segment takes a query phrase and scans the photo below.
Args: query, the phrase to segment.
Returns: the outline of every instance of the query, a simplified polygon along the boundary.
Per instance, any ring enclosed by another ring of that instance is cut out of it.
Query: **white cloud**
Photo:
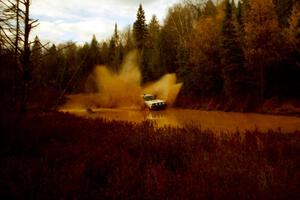
[[[81,43],[88,42],[91,40],[93,33],[100,40],[107,39],[113,32],[115,22],[118,24],[119,29],[122,29],[128,25],[132,25],[136,18],[136,14],[139,4],[142,3],[146,15],[146,19],[149,20],[153,14],[157,15],[159,20],[163,20],[168,7],[181,0],[109,0],[111,1],[103,0],[84,0],[86,1],[78,0],[33,0],[31,8],[31,17],[39,20],[40,25],[32,32],[32,37],[39,35],[40,39],[57,43],[68,41],[72,40],[72,41]]]

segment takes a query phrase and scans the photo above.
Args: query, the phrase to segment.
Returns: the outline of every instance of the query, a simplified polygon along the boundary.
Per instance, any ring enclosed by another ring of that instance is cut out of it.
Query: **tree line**
[[[30,89],[43,88],[52,88],[58,91],[72,93],[84,91],[84,83],[96,64],[107,65],[113,71],[118,72],[124,56],[133,49],[138,49],[143,83],[155,80],[166,73],[176,73],[184,84],[181,94],[181,98],[219,98],[223,100],[229,109],[241,101],[246,106],[255,106],[274,96],[285,98],[300,98],[300,4],[295,0],[241,0],[237,2],[226,0],[216,3],[211,0],[186,0],[169,8],[167,15],[162,24],[158,20],[155,14],[147,24],[142,4],[139,6],[135,23],[120,32],[116,23],[114,33],[109,39],[98,42],[94,34],[91,42],[81,45],[71,42],[56,45],[42,44],[37,36],[32,43],[29,43],[30,59],[28,65],[28,77],[25,82],[30,83]],[[20,91],[24,75],[16,73],[15,68],[20,65],[16,63],[25,53],[17,55],[14,51],[16,45],[10,45],[6,38],[10,38],[13,43],[16,34],[4,35],[8,31],[2,31],[0,35],[1,77],[1,89],[8,98],[9,103],[13,91]],[[15,24],[16,15],[1,15],[1,31],[5,24]],[[0,8],[8,12],[1,0]],[[11,30],[16,31],[17,27],[13,26]]]

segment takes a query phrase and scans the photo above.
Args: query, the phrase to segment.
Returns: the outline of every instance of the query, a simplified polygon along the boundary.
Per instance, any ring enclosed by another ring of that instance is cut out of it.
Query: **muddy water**
[[[122,108],[114,109],[108,109],[95,109],[89,112],[84,109],[76,109],[60,110],[63,112],[68,112],[78,116],[89,118],[103,118],[109,120],[114,120],[134,122],[139,123],[146,120],[156,123],[158,127],[168,126],[177,127],[181,127],[187,125],[192,125],[201,127],[201,129],[210,129],[216,131],[236,131],[237,129],[241,131],[257,129],[264,132],[270,130],[277,130],[280,128],[282,132],[289,132],[297,130],[300,130],[300,118],[298,117],[279,116],[256,114],[235,113],[215,111],[205,111],[182,109],[169,109],[162,111],[150,111],[146,110]]]

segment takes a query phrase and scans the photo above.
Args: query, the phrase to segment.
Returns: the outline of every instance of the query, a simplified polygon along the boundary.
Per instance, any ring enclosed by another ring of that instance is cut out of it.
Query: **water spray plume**
[[[144,93],[148,93],[156,95],[157,97],[166,101],[170,107],[174,103],[182,85],[181,83],[176,83],[176,74],[167,74],[157,81],[152,83],[145,84],[144,88],[141,85],[141,73],[137,61],[137,51],[132,51],[125,58],[118,73],[110,71],[107,66],[96,66],[93,72],[86,81],[86,94],[69,95],[67,103],[61,109],[69,109],[104,108],[142,108],[143,102],[141,95]]]
[[[182,83],[176,83],[176,74],[167,74],[162,77],[162,78],[155,82],[147,84],[143,87],[143,92],[145,93],[149,93],[153,94],[157,96],[157,98],[165,100],[169,106],[173,105],[180,90],[182,86]]]

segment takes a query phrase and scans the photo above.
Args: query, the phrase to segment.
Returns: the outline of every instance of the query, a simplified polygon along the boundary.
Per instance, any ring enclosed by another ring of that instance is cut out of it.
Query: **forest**
[[[29,99],[48,99],[52,94],[53,106],[62,102],[60,97],[66,94],[86,92],[85,83],[88,76],[97,64],[107,65],[112,71],[118,72],[121,63],[125,55],[133,49],[138,49],[143,83],[155,80],[167,73],[175,73],[184,84],[177,103],[178,106],[191,105],[198,105],[209,100],[213,109],[244,111],[255,111],[271,99],[276,101],[293,100],[298,101],[300,96],[300,4],[295,0],[242,0],[237,2],[225,0],[217,3],[211,0],[186,0],[169,8],[167,15],[161,24],[154,14],[147,24],[143,7],[139,5],[135,22],[120,32],[116,23],[113,35],[106,40],[98,41],[95,35],[91,38],[91,42],[79,46],[75,40],[60,44],[43,43],[37,35],[33,41],[29,41],[30,31],[38,25],[38,19],[30,19],[30,1],[24,0],[19,1],[7,0],[0,3],[1,16],[0,43],[1,89],[2,93],[1,104],[3,109],[27,109]]]
[[[30,32],[39,25],[38,19],[31,19],[30,11],[32,0],[0,0],[0,199],[159,199],[231,199],[300,199],[300,5],[299,0],[219,0],[185,0],[170,7],[164,21],[160,22],[154,14],[150,20],[146,19],[143,4],[137,5],[136,21],[121,31],[115,23],[114,32],[107,40],[98,40],[95,33],[90,42],[81,45],[73,41],[57,44],[48,43],[38,36],[32,37]],[[110,71],[117,73],[121,71],[120,66],[127,54],[133,50],[137,51],[142,85],[154,81],[168,73],[176,73],[179,82],[184,83],[173,108],[161,111],[137,110],[140,122],[120,120],[120,109],[128,119],[134,117],[130,111],[116,108],[104,108],[98,112],[105,115],[108,109],[118,117],[114,119],[97,116],[97,111],[90,108],[80,109],[83,116],[62,112],[59,108],[71,94],[84,93],[93,96],[94,91],[85,84],[96,65],[105,65]],[[176,122],[176,109],[178,118],[184,118],[191,123],[174,126],[168,125],[158,126],[158,120],[167,119],[168,110],[171,121]],[[225,129],[216,132],[220,119],[226,124],[253,125],[253,129],[245,130],[239,126],[231,127],[233,131]],[[230,118],[221,111],[258,112],[293,116],[282,116],[229,112],[225,114],[240,114]],[[272,130],[264,130],[255,123],[255,118],[270,126]],[[289,129],[283,129],[275,119],[283,120]],[[206,118],[197,124],[191,122],[197,118]],[[208,126],[200,126],[204,121]],[[151,121],[149,117],[159,119]]]

